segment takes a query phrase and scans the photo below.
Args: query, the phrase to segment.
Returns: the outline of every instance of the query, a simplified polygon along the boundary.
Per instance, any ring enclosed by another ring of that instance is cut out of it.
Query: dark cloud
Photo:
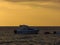
[[[4,1],[15,2],[20,2],[31,1],[35,1],[33,0],[6,0]]]
[[[54,0],[6,0],[4,1],[16,2],[28,1],[56,1]]]
[[[4,1],[15,2],[20,2],[31,1],[49,1],[56,2],[60,2],[60,0],[6,0]]]
[[[36,4],[32,3],[30,4],[24,4],[22,5],[27,5],[33,7],[41,7],[45,8],[56,9],[60,10],[60,6],[59,5],[55,5],[51,4],[52,5],[45,4],[47,5]]]

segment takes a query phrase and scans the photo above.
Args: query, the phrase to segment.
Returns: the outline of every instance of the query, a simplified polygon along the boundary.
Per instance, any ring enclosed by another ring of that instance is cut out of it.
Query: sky
[[[18,1],[13,2],[15,1],[11,1],[7,0],[9,1],[5,0],[0,0],[0,26],[17,26],[22,24],[34,26],[60,26],[60,3],[59,2],[51,1],[22,1],[16,2]]]

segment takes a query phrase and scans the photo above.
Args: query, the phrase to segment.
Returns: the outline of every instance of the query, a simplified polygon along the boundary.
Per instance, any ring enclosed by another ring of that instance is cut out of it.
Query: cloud
[[[29,1],[49,1],[56,2],[60,2],[60,0],[6,0],[4,1],[14,2],[18,2]]]
[[[51,1],[49,0],[6,0],[4,1],[15,2],[19,2],[30,1]]]

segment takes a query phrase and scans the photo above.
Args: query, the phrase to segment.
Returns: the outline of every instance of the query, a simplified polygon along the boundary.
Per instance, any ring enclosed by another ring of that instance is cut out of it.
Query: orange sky
[[[0,1],[0,26],[16,26],[22,24],[32,25],[39,26],[60,26],[60,5],[59,7],[60,4],[51,2],[40,2],[42,3],[38,2],[24,2],[14,3],[2,1]]]

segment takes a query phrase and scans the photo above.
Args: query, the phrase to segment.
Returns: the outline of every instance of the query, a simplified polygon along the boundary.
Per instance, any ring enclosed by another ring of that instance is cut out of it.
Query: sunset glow
[[[14,2],[16,3],[5,1],[0,1],[0,26],[17,26],[21,24],[24,24],[36,26],[60,26],[60,3],[50,2],[40,2],[36,1],[28,2]]]

